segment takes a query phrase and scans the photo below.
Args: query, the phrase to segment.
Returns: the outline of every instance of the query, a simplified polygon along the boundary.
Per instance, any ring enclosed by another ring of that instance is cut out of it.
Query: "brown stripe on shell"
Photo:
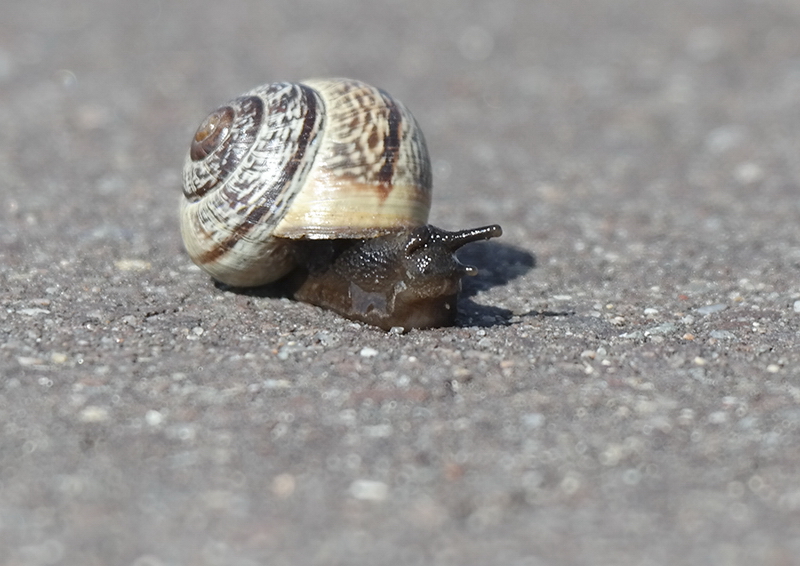
[[[281,173],[277,184],[279,190],[271,190],[264,193],[258,204],[249,211],[243,221],[234,228],[226,239],[204,253],[196,260],[201,263],[209,263],[217,260],[232,249],[242,239],[255,228],[265,215],[274,210],[274,205],[280,196],[285,196],[282,187],[292,180],[303,161],[307,150],[314,137],[317,123],[317,99],[312,89],[304,85],[298,85],[302,93],[301,107],[305,109],[305,114],[295,150],[292,156],[286,163]],[[276,104],[270,107],[269,112],[285,111],[289,103],[287,99],[290,95],[282,96]],[[232,187],[226,187],[226,190],[236,190]],[[238,193],[237,198],[242,199],[242,194]]]
[[[254,223],[261,219],[268,211],[275,211],[275,203],[285,196],[285,188],[293,179],[309,144],[315,133],[318,116],[316,97],[311,89],[302,85],[289,85],[285,83],[276,83],[268,86],[262,95],[270,102],[265,120],[261,127],[259,143],[263,145],[262,149],[272,157],[278,157],[283,164],[281,171],[271,175],[270,188],[266,190],[263,182],[259,182],[259,178],[252,178],[241,175],[237,182],[231,182],[224,187],[226,202],[253,203],[254,208],[263,208],[260,212],[254,210],[248,213],[248,219],[252,216]],[[292,131],[286,124],[292,120],[291,110],[302,109],[303,124],[297,139],[286,139],[286,135]],[[286,149],[290,149],[294,144],[298,145],[288,160],[283,158]],[[251,163],[253,168],[264,167],[265,163]],[[274,163],[269,164],[274,167]]]
[[[317,116],[317,98],[314,92],[310,87],[300,84],[299,86],[303,93],[303,105],[306,110],[306,114],[297,144],[297,148],[289,162],[284,169],[281,177],[285,182],[293,178],[298,168],[303,161],[308,147],[312,140],[316,128]]]
[[[383,193],[384,200],[393,187],[392,182],[400,151],[402,115],[398,106],[389,95],[379,90],[387,113],[388,130],[384,136],[383,145],[383,153],[382,157],[383,165],[376,175],[376,179]]]

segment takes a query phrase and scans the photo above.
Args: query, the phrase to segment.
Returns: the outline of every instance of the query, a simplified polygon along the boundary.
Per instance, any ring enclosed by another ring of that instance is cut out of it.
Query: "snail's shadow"
[[[476,326],[485,327],[509,324],[514,313],[508,309],[476,303],[472,297],[491,288],[505,285],[515,279],[524,275],[536,267],[536,256],[530,251],[513,246],[492,241],[473,243],[458,252],[459,259],[462,263],[477,267],[479,273],[473,277],[465,277],[462,281],[462,291],[459,303],[459,315],[457,320],[458,326]]]
[[[280,280],[276,282],[253,287],[241,287],[231,286],[212,279],[213,284],[217,289],[239,295],[256,297],[277,299],[284,298],[291,298],[291,294],[289,289],[284,280]]]

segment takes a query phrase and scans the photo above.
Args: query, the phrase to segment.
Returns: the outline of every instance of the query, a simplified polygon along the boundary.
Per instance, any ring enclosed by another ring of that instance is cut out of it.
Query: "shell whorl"
[[[260,285],[280,278],[292,268],[290,239],[366,238],[426,223],[431,199],[431,172],[425,141],[415,119],[405,107],[382,91],[356,81],[338,79],[272,84],[261,86],[219,108],[205,119],[195,135],[184,168],[184,196],[181,207],[181,232],[191,258],[217,280],[236,286]]]

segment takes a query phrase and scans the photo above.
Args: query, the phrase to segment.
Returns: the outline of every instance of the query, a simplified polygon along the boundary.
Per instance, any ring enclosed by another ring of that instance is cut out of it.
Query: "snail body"
[[[181,233],[190,258],[216,280],[234,287],[251,287],[284,280],[292,297],[380,327],[423,328],[453,324],[461,277],[476,272],[456,260],[455,249],[469,242],[501,235],[499,225],[453,233],[426,225],[431,201],[432,170],[424,138],[415,119],[403,105],[380,90],[355,80],[335,79],[263,85],[211,112],[197,130],[184,166],[181,211]]]

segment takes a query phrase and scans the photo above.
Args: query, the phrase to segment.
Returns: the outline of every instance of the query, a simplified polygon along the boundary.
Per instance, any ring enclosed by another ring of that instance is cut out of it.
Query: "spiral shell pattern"
[[[261,285],[278,279],[292,269],[291,239],[368,238],[427,223],[431,197],[431,169],[424,137],[412,114],[400,103],[382,91],[358,81],[335,79],[264,85],[224,105],[208,116],[196,132],[183,170],[183,198],[181,206],[181,232],[191,259],[217,280],[235,286]]]

